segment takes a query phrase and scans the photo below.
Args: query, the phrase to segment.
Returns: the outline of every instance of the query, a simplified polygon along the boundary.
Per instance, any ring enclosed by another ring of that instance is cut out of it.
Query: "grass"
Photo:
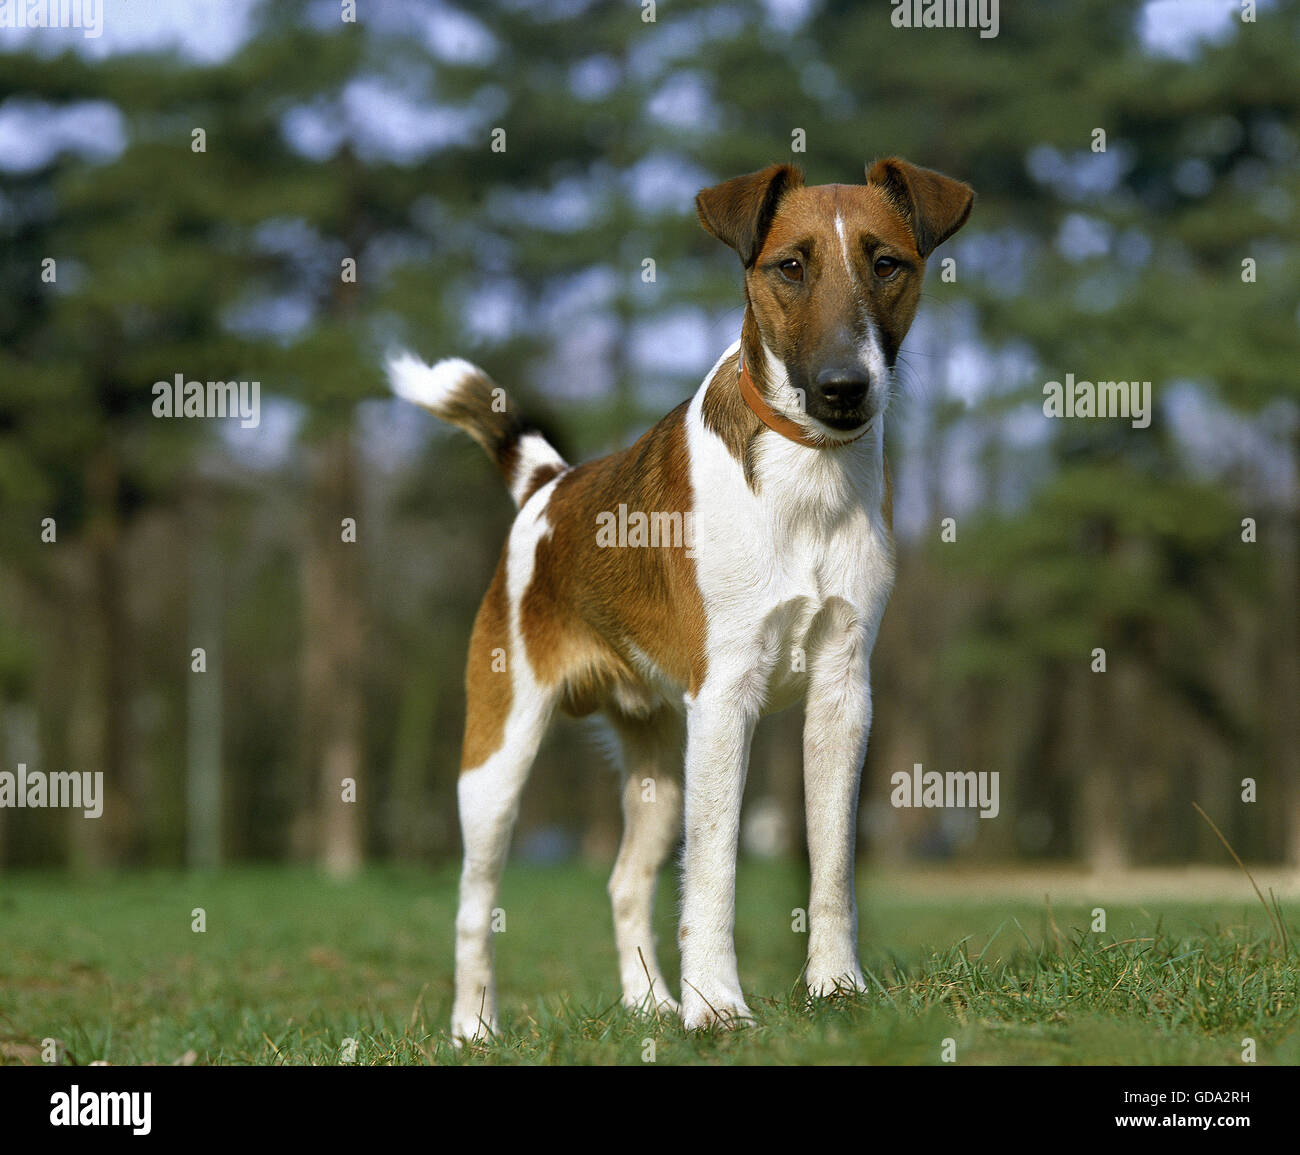
[[[653,1051],[657,1063],[937,1064],[945,1038],[954,1040],[959,1064],[1237,1064],[1245,1037],[1255,1039],[1259,1064],[1300,1065],[1300,964],[1284,958],[1266,913],[1248,889],[1240,901],[1075,903],[1011,898],[913,894],[864,870],[860,893],[863,961],[872,992],[808,1004],[798,983],[807,937],[792,931],[791,910],[806,903],[806,875],[793,865],[747,862],[740,875],[737,937],[741,974],[758,1025],[741,1031],[687,1035],[676,1022],[641,1019],[620,1009],[604,873],[592,867],[512,866],[502,889],[507,930],[496,940],[503,1034],[489,1045],[460,1053],[445,1036],[450,1006],[455,874],[373,869],[351,883],[335,883],[299,869],[243,869],[206,877],[154,872],[76,881],[52,875],[9,875],[0,891],[0,1062],[39,1062],[42,1039],[59,1039],[68,1062],[294,1064],[338,1063],[346,1039],[356,1039],[356,1061],[371,1064],[488,1063],[640,1064]],[[666,878],[658,921],[665,971],[676,989],[672,881]],[[1107,931],[1090,930],[1093,906],[1106,907]],[[190,929],[195,907],[206,912],[206,932]]]

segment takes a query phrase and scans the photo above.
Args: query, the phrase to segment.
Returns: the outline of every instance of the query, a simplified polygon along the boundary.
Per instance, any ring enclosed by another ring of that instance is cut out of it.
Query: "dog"
[[[491,920],[522,788],[554,710],[580,716],[603,710],[622,747],[624,832],[609,883],[624,1005],[647,1012],[679,1014],[688,1030],[752,1021],[739,980],[734,941],[735,881],[741,806],[751,739],[759,716],[804,700],[804,779],[811,880],[806,986],[813,997],[866,988],[858,959],[854,868],[857,800],[872,713],[869,660],[893,580],[892,495],[882,431],[898,349],[914,318],[927,258],[968,219],[975,195],[967,184],[892,156],[867,167],[864,184],[807,186],[799,169],[780,163],[700,191],[695,203],[702,227],[736,251],[743,265],[745,309],[740,335],[693,394],[623,452],[571,467],[482,370],[458,358],[427,365],[408,352],[388,359],[392,391],[470,433],[496,462],[519,509],[472,631],[466,674],[467,710],[458,796],[464,852],[456,926],[453,1040],[476,1041],[498,1029]],[[681,1004],[671,998],[656,958],[652,913],[659,870],[682,835]]]

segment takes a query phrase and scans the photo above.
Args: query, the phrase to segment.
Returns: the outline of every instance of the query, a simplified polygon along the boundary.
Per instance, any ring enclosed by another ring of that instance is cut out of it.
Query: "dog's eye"
[[[895,259],[888,257],[880,257],[874,262],[873,269],[875,275],[881,279],[891,279],[900,267],[900,263]]]
[[[786,279],[793,282],[802,282],[804,275],[802,263],[795,259],[788,259],[781,262],[779,266],[779,270]]]

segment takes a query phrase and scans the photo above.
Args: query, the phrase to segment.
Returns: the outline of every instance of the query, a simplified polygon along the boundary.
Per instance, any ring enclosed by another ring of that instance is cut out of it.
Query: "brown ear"
[[[919,255],[924,259],[936,247],[959,229],[968,219],[974,200],[974,191],[966,184],[932,170],[916,166],[895,156],[875,162],[866,172],[867,183],[880,186],[898,211],[910,224]]]
[[[786,164],[774,164],[760,171],[732,179],[701,191],[695,199],[700,222],[705,229],[738,252],[746,269],[752,264],[757,256],[782,196],[788,191],[803,186],[803,174],[796,167]]]

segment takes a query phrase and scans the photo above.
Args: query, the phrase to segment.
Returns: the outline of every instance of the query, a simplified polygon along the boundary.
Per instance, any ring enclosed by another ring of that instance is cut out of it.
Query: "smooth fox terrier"
[[[743,263],[746,308],[740,338],[721,356],[697,391],[624,451],[572,467],[519,414],[483,370],[456,358],[428,366],[407,353],[388,361],[391,389],[471,434],[497,462],[519,510],[473,628],[467,667],[467,717],[458,794],[464,853],[456,928],[453,1038],[468,1041],[495,1031],[497,1012],[490,920],[524,783],[553,711],[606,714],[624,749],[623,837],[609,884],[625,1005],[680,1014],[688,1029],[749,1020],[734,945],[735,882],[741,807],[752,735],[759,716],[805,700],[804,776],[811,883],[806,984],[813,996],[865,987],[858,959],[854,864],[857,800],[872,711],[868,663],[894,576],[891,483],[883,452],[882,426],[898,349],[915,316],[927,257],[967,220],[975,196],[968,185],[894,157],[869,167],[865,184],[805,186],[799,169],[778,164],[701,191],[695,203],[703,228],[737,251]],[[682,832],[681,1006],[670,997],[656,958],[651,916],[658,872]],[[602,531],[616,511],[632,528],[612,544]],[[672,531],[665,542],[646,532],[647,518]]]

